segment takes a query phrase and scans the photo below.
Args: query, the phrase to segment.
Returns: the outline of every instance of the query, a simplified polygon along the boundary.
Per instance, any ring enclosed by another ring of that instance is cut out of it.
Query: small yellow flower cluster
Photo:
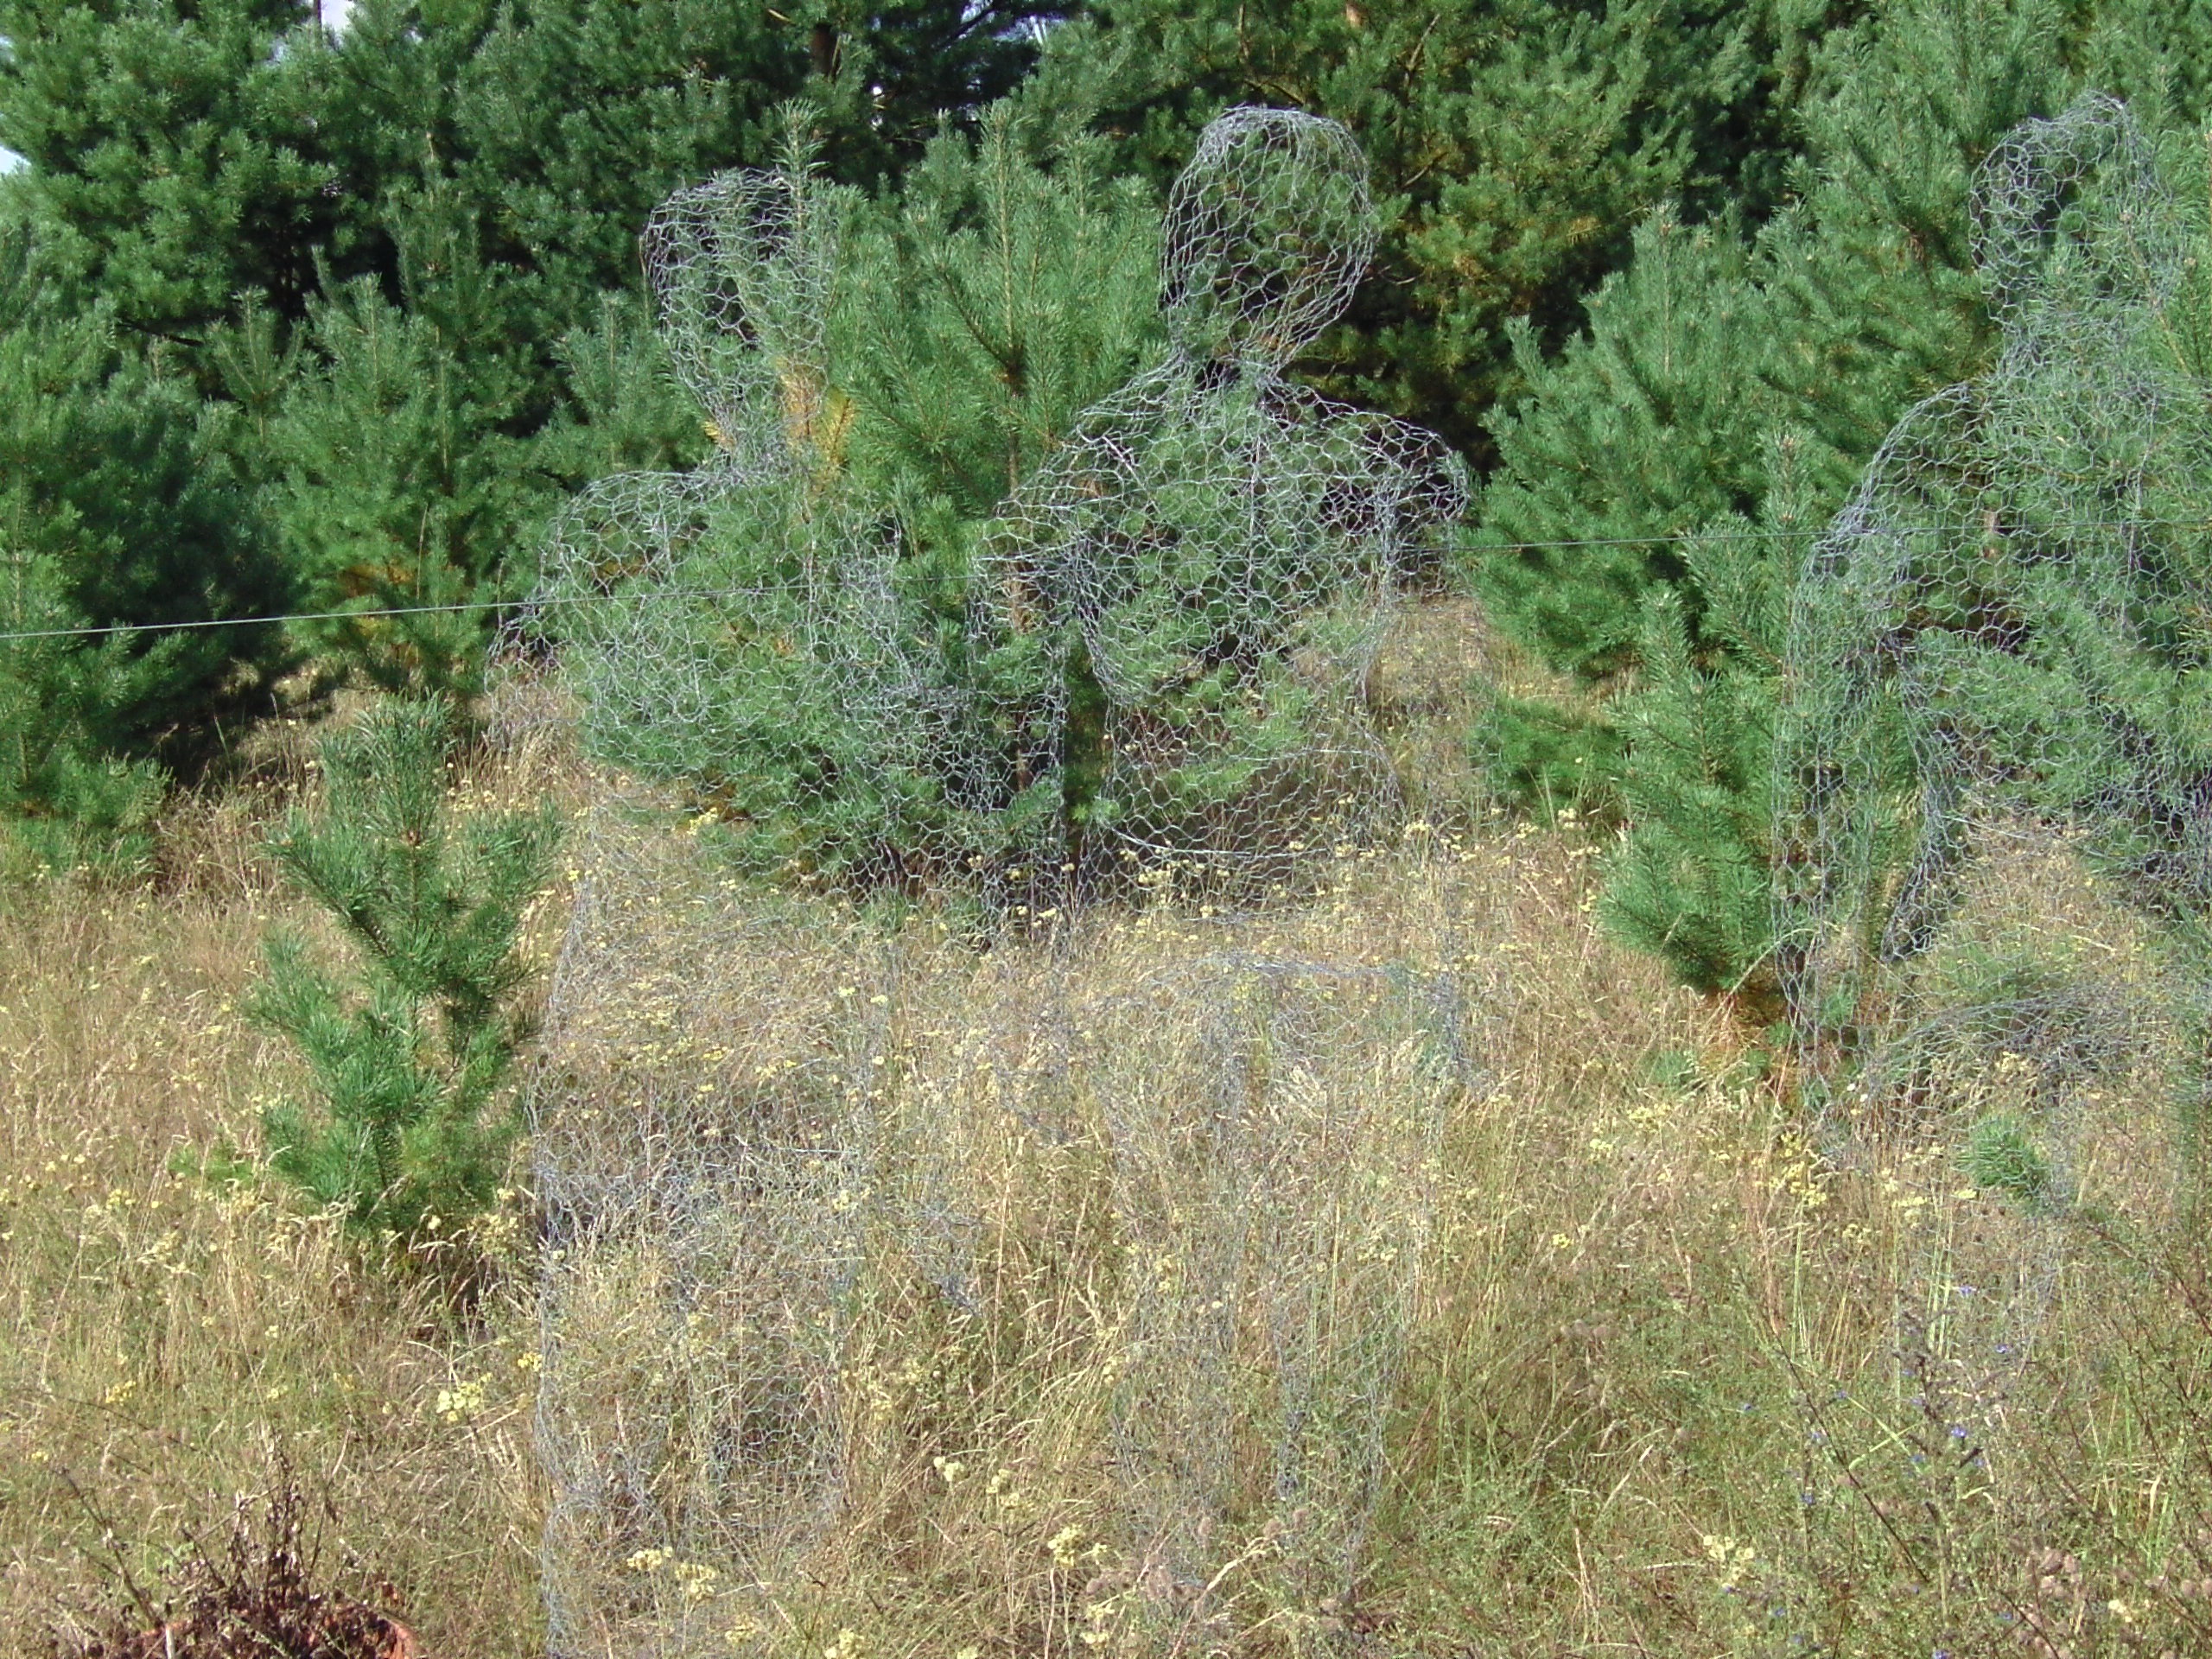
[[[696,1603],[706,1600],[714,1593],[720,1574],[717,1569],[706,1563],[686,1560],[674,1562],[670,1571],[686,1602]]]
[[[632,1553],[626,1559],[626,1567],[643,1577],[664,1576],[673,1582],[686,1602],[696,1604],[709,1599],[715,1592],[721,1574],[710,1564],[677,1558],[672,1551],[664,1548],[645,1548]],[[725,1639],[735,1646],[752,1632],[734,1630],[725,1631]]]
[[[452,1389],[439,1390],[435,1401],[435,1411],[441,1419],[449,1424],[457,1424],[473,1418],[484,1408],[489,1376],[479,1376],[461,1382]]]
[[[1740,1541],[1735,1535],[1701,1535],[1700,1543],[1707,1558],[1720,1568],[1722,1573],[1721,1587],[1724,1592],[1732,1591],[1749,1571],[1757,1559],[1757,1551],[1751,1543]]]
[[[1053,1535],[1047,1542],[1047,1548],[1056,1566],[1065,1570],[1074,1567],[1082,1558],[1082,1546],[1086,1534],[1079,1525],[1069,1524]]]

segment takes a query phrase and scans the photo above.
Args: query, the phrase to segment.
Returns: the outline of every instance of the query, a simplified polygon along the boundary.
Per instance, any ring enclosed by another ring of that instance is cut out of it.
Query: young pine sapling
[[[410,1249],[429,1243],[491,1205],[518,1120],[500,1093],[531,1020],[518,1000],[531,971],[516,941],[525,906],[546,883],[560,830],[550,803],[534,812],[484,812],[455,821],[446,799],[452,717],[442,703],[392,703],[379,706],[322,746],[325,798],[317,814],[295,813],[271,848],[286,873],[338,923],[354,958],[350,973],[334,974],[298,934],[277,932],[266,945],[266,975],[251,1012],[298,1046],[315,1078],[315,1106],[289,1101],[267,1112],[264,1124],[274,1168],[321,1203],[344,1206],[353,1226]]]

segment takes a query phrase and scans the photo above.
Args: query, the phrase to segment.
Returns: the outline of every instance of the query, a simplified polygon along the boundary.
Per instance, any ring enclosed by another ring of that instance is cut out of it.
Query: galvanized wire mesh
[[[1218,1579],[1238,1559],[1294,1613],[1351,1605],[1383,1472],[1384,1438],[1428,1249],[1446,1114],[1478,1081],[1468,988],[1462,976],[1228,955],[1179,965],[1080,1015],[1090,1077],[1113,1150],[1128,1333],[1113,1437],[1128,1529],[1128,1614],[1133,1626],[1169,1649],[1189,1645],[1226,1614]]]
[[[1339,124],[1294,111],[1239,108],[1210,124],[1172,196],[1162,263],[1162,291],[1172,348],[1166,361],[1085,415],[1058,453],[1014,494],[976,582],[978,638],[1015,664],[992,689],[1001,701],[988,728],[1014,734],[997,760],[1009,798],[1040,798],[1028,867],[1066,873],[1082,892],[1111,890],[1135,874],[1247,894],[1278,887],[1317,853],[1386,828],[1401,804],[1395,779],[1366,715],[1366,680],[1395,604],[1465,509],[1466,483],[1458,459],[1430,433],[1333,403],[1284,378],[1287,365],[1344,307],[1371,254],[1376,232],[1362,155]]]
[[[1925,1240],[1929,1284],[1967,1288],[1940,1319],[1957,1360],[1993,1375],[2017,1361],[2056,1279],[2081,1137],[2107,1101],[2201,1093],[2183,1054],[2205,997],[2177,943],[2212,899],[2212,738],[2196,686],[2212,575],[2202,368],[2183,302],[2196,263],[2147,140],[2117,102],[2091,95],[2055,118],[2024,123],[1983,165],[1974,195],[1975,245],[2001,349],[1986,375],[1930,397],[1901,420],[1808,562],[1793,600],[1777,772],[1777,944],[1803,1083],[1835,1154],[1923,1186],[1978,1180],[2009,1206],[2003,1245],[1971,1268],[1951,1240]]]
[[[1400,845],[1396,780],[1367,714],[1367,679],[1406,582],[1432,560],[1465,500],[1459,465],[1433,437],[1294,386],[1284,366],[1344,306],[1374,245],[1363,160],[1340,126],[1282,111],[1234,111],[1208,129],[1173,197],[1162,282],[1174,348],[1164,365],[1088,415],[987,534],[963,619],[932,635],[889,519],[851,487],[832,334],[837,221],[800,165],[678,193],[645,240],[663,331],[718,445],[706,467],[595,485],[556,525],[530,630],[554,645],[588,753],[612,772],[579,854],[579,899],[557,972],[534,1101],[547,1262],[541,1444],[554,1495],[544,1566],[556,1654],[780,1651],[798,1639],[779,1611],[886,1476],[875,1462],[937,1382],[914,1355],[1003,1346],[1113,1376],[1096,1463],[1062,1469],[1091,1516],[1090,1621],[1180,1646],[1252,1593],[1290,1618],[1351,1593],[1363,1570],[1389,1409],[1427,1255],[1439,1139],[1447,1109],[1473,1088],[1493,987],[1471,980],[1455,856],[1419,824]],[[1295,950],[1301,913],[1379,867],[1402,876],[1384,938],[1342,963]],[[1111,1219],[1081,1299],[1065,1290],[1043,1190]],[[929,1407],[939,1434],[951,1419],[1003,1427],[974,1399]]]
[[[828,331],[842,235],[836,200],[811,184],[804,151],[797,149],[780,169],[728,173],[673,194],[647,221],[640,250],[664,342],[677,375],[698,402],[718,445],[754,472],[800,465],[824,442],[830,366]]]
[[[842,1024],[823,1041],[824,1010],[796,995],[776,999],[787,1017],[766,1022],[758,976],[788,969],[797,918],[755,916],[733,906],[716,878],[658,825],[605,808],[582,854],[592,876],[580,892],[550,1000],[545,1058],[533,1096],[535,1182],[542,1207],[543,1364],[537,1437],[552,1497],[542,1565],[554,1653],[683,1651],[686,1630],[702,1650],[834,1520],[845,1465],[840,1373],[867,1183],[868,1035]]]
[[[584,855],[595,873],[563,949],[534,1097],[545,1276],[539,1440],[554,1501],[543,1566],[556,1653],[788,1652],[794,1638],[776,1611],[917,1542],[881,1519],[916,1440],[946,1461],[1017,1465],[1083,1518],[1082,1602],[1056,1612],[1135,1651],[1170,1651],[1269,1620],[1313,1630],[1353,1603],[1367,1573],[1392,1408],[1433,1255],[1440,1141],[1450,1113],[1479,1094],[1500,988],[1474,962],[1491,918],[1474,868],[1435,836],[1347,862],[1333,902],[1221,921],[1164,902],[1071,916],[1058,932],[981,944],[924,917],[891,922],[828,895],[778,896],[718,868],[679,821],[606,811]],[[1048,1408],[1038,1402],[1089,1390],[1096,1407]]]

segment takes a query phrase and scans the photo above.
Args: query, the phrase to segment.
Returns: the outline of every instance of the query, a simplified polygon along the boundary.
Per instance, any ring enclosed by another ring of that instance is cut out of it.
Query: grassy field
[[[368,1272],[330,1217],[301,1212],[271,1181],[211,1182],[191,1162],[216,1145],[254,1148],[259,1107],[295,1080],[290,1057],[239,1017],[271,919],[300,916],[257,849],[302,769],[273,760],[258,782],[173,810],[157,878],[134,890],[53,885],[0,912],[0,1650],[36,1651],[58,1618],[229,1522],[282,1463],[327,1510],[327,1554],[363,1585],[383,1580],[434,1659],[543,1652],[545,1570],[594,1653],[784,1652],[868,1659],[1077,1652],[1757,1655],[2212,1652],[2212,1301],[2168,1102],[2184,1031],[2148,1015],[2069,1126],[2074,1204],[2060,1217],[1972,1186],[1958,1160],[1963,1125],[2008,1104],[2027,1058],[1932,1064],[1887,1103],[1886,1132],[1847,1160],[1808,1143],[1789,1064],[1727,1003],[1696,998],[1603,938],[1592,915],[1599,837],[1457,815],[1440,728],[1465,714],[1423,678],[1418,630],[1385,684],[1427,777],[1429,821],[1274,912],[1233,925],[1159,903],[1096,914],[1057,944],[981,943],[925,907],[896,918],[654,875],[671,849],[580,839],[572,868],[622,869],[632,895],[583,927],[531,1087],[576,1171],[712,1166],[695,1138],[734,1109],[865,1139],[867,1182],[834,1175],[682,1249],[586,1208],[551,1233],[526,1158],[475,1241],[494,1269],[468,1306]],[[2149,1006],[2156,942],[2064,863],[1988,870],[1958,951],[2031,949],[2095,1008]],[[648,1417],[756,1424],[761,1377],[805,1384],[738,1468],[664,1435],[645,1516],[554,1502]],[[486,760],[461,790],[470,802],[587,792],[558,751],[527,746]],[[845,1252],[834,1339],[809,1336],[805,1243]],[[1205,1102],[1243,1138],[1198,1147],[1179,1128]],[[550,964],[571,894],[546,898],[532,947]],[[671,1526],[721,1556],[651,1544]]]

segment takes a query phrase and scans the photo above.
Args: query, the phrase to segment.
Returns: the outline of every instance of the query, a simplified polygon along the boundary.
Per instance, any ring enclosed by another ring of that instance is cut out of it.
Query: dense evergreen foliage
[[[1525,327],[1514,332],[1527,390],[1493,420],[1500,459],[1481,512],[1481,584],[1495,619],[1548,662],[1611,694],[1596,733],[1562,741],[1560,715],[1503,701],[1480,739],[1504,786],[1529,798],[1580,801],[1624,818],[1630,835],[1614,865],[1607,908],[1624,937],[1662,953],[1694,985],[1769,992],[1771,737],[1786,591],[1809,545],[1896,420],[1919,397],[1979,372],[1996,342],[1972,255],[1967,195],[1979,162],[2018,120],[2058,110],[2084,85],[2128,94],[2153,130],[2178,132],[2202,118],[2200,6],[2153,3],[2063,11],[2030,0],[1901,1],[1827,38],[1812,69],[1796,199],[1753,233],[1727,219],[1693,226],[1663,210],[1639,228],[1633,262],[1592,296],[1590,330],[1554,359]]]
[[[31,164],[11,185],[35,223],[47,263],[80,308],[97,308],[126,354],[158,359],[209,404],[245,412],[251,440],[238,457],[303,609],[319,612],[459,605],[510,594],[560,493],[606,470],[701,448],[699,433],[653,384],[637,294],[636,235],[648,209],[678,182],[768,158],[780,101],[804,90],[815,100],[833,165],[854,181],[880,180],[919,154],[944,109],[958,115],[1013,86],[1034,54],[1023,22],[1055,14],[1018,1],[982,10],[917,1],[857,21],[669,0],[543,0],[529,6],[364,0],[334,40],[302,0],[83,5],[14,0],[0,7],[0,139]],[[486,629],[482,610],[308,627],[297,641],[328,666],[412,690],[472,690]],[[615,377],[591,369],[615,340],[626,366]]]
[[[1384,228],[1376,270],[1297,369],[1320,390],[1441,429],[1484,479],[1472,569],[1492,626],[1586,690],[1573,703],[1499,695],[1471,741],[1501,795],[1626,824],[1606,903],[1616,927],[1707,988],[1769,988],[1770,772],[1780,635],[1792,572],[1890,426],[1919,396],[1980,372],[1996,339],[1968,251],[1967,183],[2001,134],[2094,85],[2126,98],[2185,172],[2206,107],[2212,14],[2193,0],[1892,0],[1876,5],[1494,0],[1461,10],[1333,0],[1204,1],[734,9],[690,0],[365,0],[334,36],[304,0],[0,0],[0,140],[29,162],[2,190],[13,223],[0,308],[2,550],[14,628],[124,624],[143,631],[0,645],[10,746],[0,795],[48,862],[130,845],[161,768],[195,767],[296,663],[306,691],[344,679],[466,701],[480,687],[490,605],[529,588],[547,524],[594,479],[697,465],[715,446],[662,357],[637,264],[639,228],[672,188],[771,158],[795,96],[849,224],[831,378],[852,418],[834,457],[842,493],[890,547],[909,633],[957,673],[977,541],[1083,409],[1138,373],[1154,346],[1149,217],[1205,120],[1237,101],[1301,107],[1344,120],[1370,156]],[[409,613],[182,633],[160,626],[286,611]]]
[[[0,232],[0,809],[18,823],[16,838],[40,863],[132,861],[162,766],[192,768],[203,760],[222,718],[234,716],[283,662],[283,642],[272,626],[173,627],[279,612],[296,590],[240,468],[240,431],[222,410],[207,408],[156,354],[131,352],[105,305],[77,310],[61,303],[31,233],[20,224]],[[92,635],[68,632],[126,626],[131,631]]]

